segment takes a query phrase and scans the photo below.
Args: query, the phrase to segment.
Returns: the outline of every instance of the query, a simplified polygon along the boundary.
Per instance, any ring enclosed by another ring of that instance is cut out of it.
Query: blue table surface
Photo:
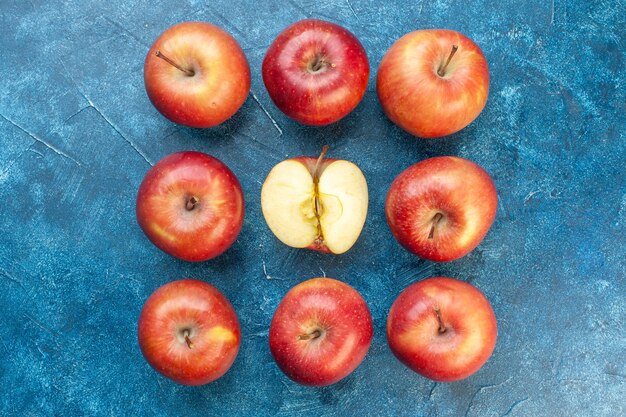
[[[426,416],[624,416],[626,361],[625,321],[626,268],[625,7],[622,1],[599,0],[457,1],[278,0],[249,2],[230,0],[143,0],[132,2],[101,0],[0,0],[0,317],[0,416],[255,415]],[[384,53],[398,37],[417,28],[453,28],[470,36],[482,47],[490,64],[491,88],[487,106],[476,121],[459,133],[441,140],[421,141],[403,132],[385,117],[375,94],[375,72]],[[151,165],[171,152],[194,149],[212,154],[230,166],[242,183],[246,201],[246,220],[237,242],[220,258],[197,264],[180,261],[160,252],[145,237],[134,219],[137,188]],[[393,239],[384,217],[385,194],[394,177],[413,163],[435,155],[458,155],[481,164],[494,178],[500,196],[496,222],[481,245],[462,260],[438,264],[410,255]],[[492,302],[498,319],[499,337],[493,357],[476,375],[457,383],[434,383],[408,370],[392,356],[385,338],[386,315],[397,294],[412,282],[439,275],[463,278],[480,288]],[[243,46],[252,68],[252,88],[246,103],[232,119],[217,128],[201,130],[182,127],[165,120],[150,104],[143,86],[143,62],[150,43],[168,26],[186,20],[210,21],[228,30]],[[340,22],[359,38],[367,50],[372,70],[368,91],[357,109],[341,122],[322,128],[303,127],[287,118],[272,104],[261,80],[261,63],[268,45],[284,27],[307,16]],[[288,289],[306,279],[325,274],[353,285],[368,302],[375,324],[374,340],[366,359],[355,372],[334,386],[316,389],[297,385],[282,375],[269,354],[267,331],[274,310]],[[288,157],[317,154],[326,142],[332,147],[329,156],[353,161],[362,168],[370,188],[370,212],[359,242],[340,257],[285,247],[269,232],[260,209],[260,186],[272,166]],[[244,337],[233,368],[217,382],[201,387],[183,387],[155,373],[143,359],[136,340],[137,320],[144,301],[160,285],[186,276],[208,281],[223,291],[236,307]]]

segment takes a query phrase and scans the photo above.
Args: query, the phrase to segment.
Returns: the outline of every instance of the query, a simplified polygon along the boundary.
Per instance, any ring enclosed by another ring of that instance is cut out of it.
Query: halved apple
[[[366,180],[360,169],[353,163],[345,160],[323,159],[329,147],[325,146],[319,158],[309,157],[300,157],[282,161],[271,170],[262,187],[261,202],[263,214],[268,225],[277,238],[287,245],[296,248],[305,248],[338,254],[344,253],[353,246],[360,234],[366,218],[368,207],[368,192]]]

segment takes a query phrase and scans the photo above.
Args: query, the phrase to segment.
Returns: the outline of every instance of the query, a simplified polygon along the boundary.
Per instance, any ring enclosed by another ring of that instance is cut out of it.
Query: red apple
[[[448,30],[417,30],[402,37],[387,51],[380,64],[377,77],[377,92],[384,111],[393,122],[411,134],[424,138],[431,138],[449,135],[462,129],[472,122],[481,112],[487,101],[489,86],[489,74],[487,62],[481,49],[471,40],[459,32]]]
[[[330,22],[313,19],[306,19],[293,24],[279,34],[268,50],[264,59],[262,68],[263,80],[270,96],[277,107],[288,116],[301,123],[308,125],[326,125],[337,121],[344,117],[354,109],[364,96],[367,86],[369,74],[369,65],[364,48],[355,36],[343,27]]]
[[[329,253],[340,254],[351,248],[357,240],[364,225],[368,209],[368,192],[366,180],[361,171],[356,165],[349,161],[323,158],[328,148],[326,145],[319,157],[297,157],[280,162],[270,172],[263,185],[261,193],[261,204],[264,217],[269,227],[278,239],[289,246],[297,248],[306,248]]]
[[[159,36],[148,52],[144,66],[144,78],[146,90],[149,98],[158,111],[173,122],[192,127],[203,128],[216,126],[230,118],[244,103],[250,89],[250,72],[248,63],[243,51],[235,39],[222,29],[212,24],[200,22],[186,22],[172,26]]]
[[[464,256],[473,250],[482,240],[487,233],[495,218],[498,200],[495,186],[489,174],[477,164],[458,157],[444,156],[424,160],[406,169],[393,182],[387,194],[386,207],[387,222],[395,238],[409,251],[423,258],[438,262],[455,260]]]
[[[448,382],[457,381],[468,377],[480,369],[492,354],[496,343],[497,333],[497,325],[495,315],[489,302],[480,290],[466,282],[450,278],[436,277],[412,284],[401,293],[390,308],[387,324],[387,335],[389,346],[396,357],[409,368],[426,377],[437,381]]]
[[[141,350],[145,358],[152,367],[165,376],[181,384],[188,385],[201,385],[214,381],[226,373],[233,363],[239,350],[241,336],[240,327],[236,313],[226,297],[217,288],[198,280],[187,279],[172,282],[164,285],[155,291],[147,300],[140,314],[138,325],[138,339]]]
[[[269,343],[271,352],[280,369],[290,378],[300,384],[312,386],[323,386],[333,384],[350,374],[363,360],[370,346],[373,334],[372,320],[366,302],[354,288],[338,280],[327,278],[314,278],[296,285],[285,296],[279,305],[272,319],[269,332]]]
[[[237,179],[227,166],[217,159],[204,153],[188,151],[171,154],[161,160],[147,173],[138,191],[136,207],[137,220],[147,237],[159,248],[170,255],[189,261],[204,261],[220,255],[235,241],[242,227],[244,215],[244,203],[242,189]]]

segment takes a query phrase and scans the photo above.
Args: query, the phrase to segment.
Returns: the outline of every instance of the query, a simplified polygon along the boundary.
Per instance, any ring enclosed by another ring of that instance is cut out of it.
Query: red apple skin
[[[146,360],[155,370],[178,383],[186,385],[200,385],[209,383],[223,376],[233,364],[239,349],[241,338],[240,325],[236,314],[231,304],[219,290],[207,283],[198,280],[186,279],[165,284],[154,292],[147,300],[140,314],[138,325],[138,335],[139,345]],[[187,329],[190,345],[184,340]]]
[[[262,67],[263,80],[270,96],[277,107],[288,116],[305,125],[326,125],[337,121],[349,114],[362,99],[366,91],[369,75],[369,65],[365,49],[353,34],[337,24],[321,20],[307,19],[293,24],[280,33],[267,51]],[[321,60],[323,66],[317,72],[312,68],[317,60]]]
[[[496,188],[489,174],[477,164],[459,157],[445,156],[426,159],[406,169],[393,182],[388,192],[386,202],[386,215],[388,224],[395,238],[409,251],[423,258],[439,262],[455,260],[468,254],[483,240],[495,218],[498,200]],[[430,235],[437,213],[443,216],[436,226],[431,239]]]
[[[162,159],[148,172],[139,188],[136,205],[136,212],[138,223],[146,235],[158,248],[171,255],[187,261],[204,261],[220,255],[234,243],[243,225],[244,213],[243,193],[239,181],[226,165],[214,157],[198,152],[187,151],[172,154]],[[195,197],[197,202],[190,211],[187,206],[191,197]]]
[[[390,308],[387,324],[387,335],[389,346],[396,357],[409,368],[425,377],[438,381],[447,382],[457,381],[468,377],[480,369],[491,355],[495,347],[497,335],[496,317],[489,302],[480,290],[464,281],[443,277],[434,277],[412,284],[401,293]],[[446,332],[440,333],[437,308]]]
[[[459,32],[448,30],[418,30],[405,35],[401,38],[387,51],[380,64],[377,76],[377,93],[385,114],[396,124],[411,134],[423,138],[434,138],[449,135],[462,129],[476,119],[486,104],[489,88],[489,75],[488,64],[482,51],[474,42]],[[450,62],[443,77],[437,74],[438,68],[446,63],[454,44],[459,47]]]
[[[369,348],[373,335],[372,319],[366,303],[357,291],[349,285],[331,278],[314,278],[298,284],[287,293],[279,305],[272,319],[269,332],[269,344],[271,352],[280,369],[295,382],[310,386],[326,386],[337,382],[351,373],[363,360]],[[316,329],[321,332],[319,337],[306,340],[301,338],[314,333]]]
[[[235,39],[222,29],[212,24],[200,22],[184,22],[171,27],[161,34],[149,50],[144,65],[144,80],[148,97],[158,111],[173,122],[196,128],[207,128],[221,124],[235,114],[245,101],[250,89],[250,70],[245,54]],[[158,51],[185,69],[194,71],[194,75],[190,76],[157,56]]]

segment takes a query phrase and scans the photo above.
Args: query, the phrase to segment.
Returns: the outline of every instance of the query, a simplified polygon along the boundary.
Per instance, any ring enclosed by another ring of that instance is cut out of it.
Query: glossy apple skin
[[[489,174],[477,164],[459,157],[444,156],[426,159],[406,169],[393,182],[388,192],[385,207],[388,225],[397,241],[409,251],[423,258],[439,262],[455,260],[468,254],[483,240],[495,218],[498,200],[496,188]],[[437,225],[432,238],[428,238],[437,212],[443,216]]]
[[[224,375],[232,365],[237,355],[241,339],[240,325],[236,314],[231,304],[219,290],[207,283],[198,280],[186,279],[165,284],[154,292],[147,300],[140,314],[138,325],[138,339],[141,350],[148,363],[161,374],[181,384],[188,385],[202,385],[213,381]],[[185,330],[189,330],[190,347],[184,338]]]
[[[462,129],[476,119],[486,104],[489,88],[489,75],[488,64],[482,51],[474,42],[459,32],[448,30],[418,30],[403,36],[387,51],[380,64],[377,76],[377,93],[385,114],[396,124],[413,135],[423,138],[433,138],[449,135]],[[458,45],[458,50],[451,60],[443,77],[437,74],[438,67],[444,64],[450,54],[453,45]]]
[[[288,116],[305,125],[325,125],[338,121],[352,111],[362,99],[366,91],[369,75],[369,65],[365,49],[354,35],[339,25],[325,21],[313,19],[306,19],[291,25],[278,36],[267,51],[262,67],[263,80],[270,96],[277,107]],[[316,72],[311,68],[316,59],[323,59],[324,66]]]
[[[144,67],[144,80],[148,97],[158,111],[173,122],[192,127],[203,128],[216,126],[230,118],[244,103],[250,89],[250,70],[245,54],[235,39],[222,29],[212,24],[200,22],[186,22],[172,26],[160,35],[150,49],[146,57]],[[190,76],[155,55],[159,51],[185,69],[194,70],[194,75]]]
[[[335,383],[348,375],[362,362],[370,346],[373,334],[372,319],[366,303],[356,290],[343,282],[328,278],[314,278],[298,284],[287,293],[279,305],[273,317],[269,332],[269,343],[271,352],[280,369],[295,382],[310,386],[323,386]],[[318,338],[310,340],[300,340],[300,336],[311,332],[318,328],[322,333]]]
[[[168,254],[187,261],[204,261],[218,256],[231,246],[236,239],[243,225],[244,213],[243,193],[239,181],[226,165],[217,159],[204,153],[187,151],[172,154],[159,161],[146,175],[139,188],[136,205],[136,216],[140,226],[148,238],[159,248]],[[186,204],[191,196],[197,197],[198,202],[192,211],[187,210]]]
[[[457,381],[468,377],[480,369],[491,355],[495,347],[497,335],[497,324],[495,315],[489,302],[480,290],[464,281],[443,277],[434,277],[412,284],[402,292],[394,302],[389,312],[387,324],[387,337],[390,348],[396,357],[408,367],[421,375],[434,380],[444,382]],[[436,310],[438,308],[446,332],[440,333]]]

